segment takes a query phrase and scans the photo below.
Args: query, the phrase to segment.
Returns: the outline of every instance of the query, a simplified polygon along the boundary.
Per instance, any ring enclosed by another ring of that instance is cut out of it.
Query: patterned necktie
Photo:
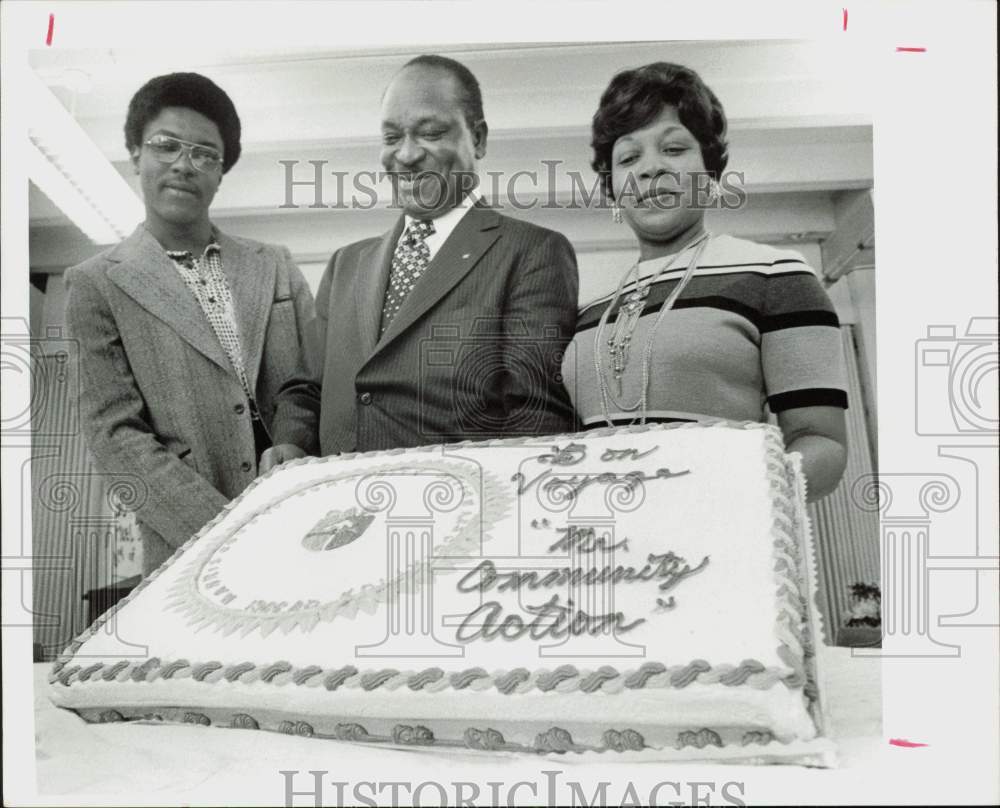
[[[383,308],[380,336],[385,332],[407,296],[427,266],[430,260],[430,251],[425,240],[436,231],[432,221],[414,220],[407,228],[396,247],[391,264],[391,271]]]

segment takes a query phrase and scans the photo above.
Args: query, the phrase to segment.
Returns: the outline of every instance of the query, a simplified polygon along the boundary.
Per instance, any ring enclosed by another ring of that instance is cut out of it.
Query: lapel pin
[[[468,259],[470,256],[470,254],[466,253],[467,254],[463,254],[462,257],[464,259]]]

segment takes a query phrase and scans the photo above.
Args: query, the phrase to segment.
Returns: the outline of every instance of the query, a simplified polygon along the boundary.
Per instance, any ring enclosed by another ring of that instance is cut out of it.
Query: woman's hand
[[[787,452],[798,452],[802,457],[802,469],[807,481],[807,495],[810,502],[828,495],[837,487],[845,470],[847,457],[846,422],[844,409],[831,406],[813,406],[790,409],[780,412],[777,417],[784,436]]]

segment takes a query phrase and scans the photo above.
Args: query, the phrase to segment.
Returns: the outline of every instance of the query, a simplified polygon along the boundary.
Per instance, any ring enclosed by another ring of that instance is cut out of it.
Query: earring
[[[621,208],[617,201],[612,201],[612,219],[615,224],[621,224],[623,220]]]
[[[721,195],[721,189],[719,183],[716,179],[712,178],[709,180],[708,191],[709,202],[714,203]]]

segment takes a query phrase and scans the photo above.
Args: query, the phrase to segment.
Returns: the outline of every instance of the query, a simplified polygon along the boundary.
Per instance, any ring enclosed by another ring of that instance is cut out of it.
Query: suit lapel
[[[220,233],[218,240],[221,248],[223,269],[232,293],[248,385],[251,391],[256,390],[256,384],[271,307],[273,301],[276,275],[276,268],[274,260],[268,260],[262,245],[251,248],[238,241]]]
[[[169,325],[190,345],[224,369],[232,371],[232,366],[200,306],[162,247],[141,224],[134,233],[110,252],[107,258],[116,264],[107,270],[109,279],[147,311]]]
[[[500,216],[480,202],[466,213],[441,247],[400,307],[378,345],[379,350],[416,322],[468,274],[499,236]]]
[[[395,227],[369,246],[359,257],[357,282],[355,291],[361,348],[365,356],[370,356],[379,341],[379,332],[384,301],[395,247],[403,228],[404,220],[401,216]]]

